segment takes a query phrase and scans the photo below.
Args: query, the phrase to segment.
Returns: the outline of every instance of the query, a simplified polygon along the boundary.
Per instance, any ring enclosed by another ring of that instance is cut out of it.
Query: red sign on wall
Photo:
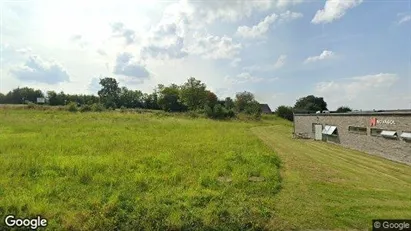
[[[377,119],[375,118],[371,118],[370,121],[370,127],[376,126],[377,124]]]

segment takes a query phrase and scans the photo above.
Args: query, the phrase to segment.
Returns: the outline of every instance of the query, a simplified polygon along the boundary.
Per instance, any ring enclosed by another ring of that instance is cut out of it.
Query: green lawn
[[[0,218],[10,213],[23,217],[41,215],[49,220],[48,228],[60,230],[137,230],[236,230],[345,229],[368,229],[373,218],[411,218],[411,167],[330,144],[308,140],[296,140],[291,138],[292,124],[274,117],[265,116],[263,122],[215,121],[200,118],[192,119],[182,116],[167,116],[163,113],[130,114],[117,112],[91,113],[73,113],[47,110],[43,111],[11,109],[2,109],[0,115]]]
[[[256,127],[251,130],[276,152],[282,161],[281,175],[283,180],[281,192],[275,196],[275,215],[271,220],[269,227],[273,229],[339,229],[343,230],[352,229],[359,229],[366,230],[371,228],[372,219],[402,219],[411,218],[411,166],[397,163],[381,158],[327,143],[310,140],[300,140],[292,139],[291,135],[292,129],[284,126],[272,126],[268,127]]]

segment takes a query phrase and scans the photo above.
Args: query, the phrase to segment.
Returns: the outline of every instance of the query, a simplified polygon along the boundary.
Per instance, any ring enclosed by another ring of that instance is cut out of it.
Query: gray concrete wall
[[[338,137],[335,142],[345,147],[362,151],[396,161],[411,164],[411,143],[400,139],[390,139],[382,137],[370,136],[370,128],[378,128],[393,131],[397,131],[399,137],[402,132],[411,132],[411,115],[327,115],[318,115],[312,114],[310,115],[295,115],[294,119],[295,133],[306,133],[309,137],[314,138],[314,134],[312,128],[312,124],[315,123],[322,124],[323,126],[328,125],[336,126],[338,130]],[[370,118],[375,118],[379,120],[391,120],[395,121],[395,125],[385,124],[377,124],[376,126],[370,127]],[[348,126],[363,127],[367,127],[367,135],[357,134],[348,131]]]

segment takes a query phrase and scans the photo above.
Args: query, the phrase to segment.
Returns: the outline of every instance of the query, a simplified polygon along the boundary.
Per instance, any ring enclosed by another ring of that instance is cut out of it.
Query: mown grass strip
[[[276,197],[275,215],[267,227],[271,229],[281,230],[298,229],[333,229],[337,230],[356,229],[362,230],[370,228],[371,220],[378,218],[396,218],[411,217],[411,166],[394,162],[382,158],[328,143],[305,140],[291,139],[292,128],[281,125],[267,127],[256,127],[251,130],[277,153],[282,161],[281,175],[283,180],[281,192]]]

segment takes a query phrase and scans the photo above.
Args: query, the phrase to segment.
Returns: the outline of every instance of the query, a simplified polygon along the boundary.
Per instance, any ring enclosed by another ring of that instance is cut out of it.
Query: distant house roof
[[[272,112],[269,106],[267,105],[269,104],[260,104],[261,108],[263,113],[268,113],[266,114],[272,113]]]

